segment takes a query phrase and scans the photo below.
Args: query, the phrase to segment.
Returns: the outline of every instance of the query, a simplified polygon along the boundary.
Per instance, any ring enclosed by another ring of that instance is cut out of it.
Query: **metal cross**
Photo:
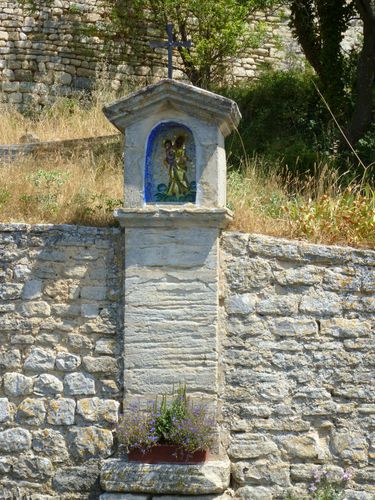
[[[150,42],[150,46],[153,48],[160,47],[168,47],[168,78],[172,80],[173,68],[172,63],[173,47],[183,47],[190,48],[192,44],[192,41],[181,42],[177,42],[173,40],[173,24],[169,23],[166,26],[168,37],[168,42]]]

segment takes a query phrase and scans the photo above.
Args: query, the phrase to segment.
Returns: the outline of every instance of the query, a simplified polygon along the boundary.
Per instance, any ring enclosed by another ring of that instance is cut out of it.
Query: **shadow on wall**
[[[118,418],[123,385],[121,360],[122,346],[123,291],[122,258],[123,239],[119,229],[66,226],[31,226],[19,225],[0,225],[0,377],[3,383],[0,387],[0,498],[23,498],[33,493],[90,493],[95,495],[98,491],[98,479],[101,460],[114,454],[113,430]]]

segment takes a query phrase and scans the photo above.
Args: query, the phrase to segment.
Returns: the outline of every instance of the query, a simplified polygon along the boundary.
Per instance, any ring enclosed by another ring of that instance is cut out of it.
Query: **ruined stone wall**
[[[147,83],[166,75],[165,50],[154,51],[145,46],[145,52],[141,58],[130,58],[126,53],[127,63],[115,59],[112,53],[103,50],[103,45],[97,37],[90,35],[90,28],[103,21],[100,0],[55,0],[50,6],[41,0],[35,13],[28,12],[15,1],[0,0],[0,81],[3,101],[23,107],[47,103],[61,95],[71,95],[76,90],[90,90],[97,78],[110,82],[113,88],[117,89],[131,81]],[[287,25],[287,20],[281,21],[278,15],[267,18],[269,30],[279,36],[234,63],[233,79],[238,80],[255,76],[258,68],[265,63],[279,63],[288,66],[295,57],[296,48]],[[84,24],[88,34],[83,36],[78,34],[78,24]],[[173,73],[175,78],[184,78],[183,73],[177,70]]]
[[[229,456],[232,462],[233,483],[238,498],[256,500],[283,499],[290,488],[300,498],[311,480],[313,471],[329,466],[339,479],[345,469],[352,467],[355,474],[345,498],[352,500],[372,500],[375,495],[375,397],[374,374],[375,252],[314,245],[252,235],[226,233],[223,239],[226,287],[225,303],[227,336],[224,347],[225,403],[225,422],[230,434]]]
[[[120,230],[66,226],[2,225],[0,227],[0,498],[16,500],[29,498],[31,494],[53,494],[55,498],[88,498],[90,491],[95,497],[101,460],[113,453],[113,428],[117,421],[121,398],[121,354],[122,268],[122,240]]]

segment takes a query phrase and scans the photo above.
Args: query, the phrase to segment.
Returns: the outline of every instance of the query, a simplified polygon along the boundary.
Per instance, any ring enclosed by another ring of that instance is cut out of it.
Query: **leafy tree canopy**
[[[371,127],[373,122],[374,104],[375,54],[375,2],[371,0],[292,0],[288,3],[291,9],[291,27],[307,59],[318,75],[320,84],[321,90],[336,115],[345,127],[348,140],[354,145],[362,138]],[[360,19],[362,26],[362,34],[357,47],[348,52],[343,51],[342,43],[353,19]]]
[[[119,41],[119,35],[136,54],[144,46],[145,40],[152,38],[159,39],[165,39],[165,25],[171,22],[174,26],[174,36],[176,41],[185,41],[190,40],[194,43],[191,49],[178,48],[185,72],[190,80],[196,85],[209,88],[212,84],[220,82],[228,70],[233,59],[240,56],[247,48],[259,46],[266,36],[265,23],[257,22],[251,26],[248,21],[256,11],[269,9],[278,3],[274,0],[114,0],[104,0],[112,22],[111,29],[113,38]]]

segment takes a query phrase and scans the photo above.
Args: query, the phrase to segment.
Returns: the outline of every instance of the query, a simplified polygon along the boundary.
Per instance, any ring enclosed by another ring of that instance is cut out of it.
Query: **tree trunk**
[[[356,91],[356,99],[353,113],[347,129],[348,138],[352,145],[355,145],[358,141],[368,130],[372,122],[373,102],[373,92],[375,76],[375,8],[371,0],[358,0],[357,4],[363,23],[363,45],[358,64]]]

